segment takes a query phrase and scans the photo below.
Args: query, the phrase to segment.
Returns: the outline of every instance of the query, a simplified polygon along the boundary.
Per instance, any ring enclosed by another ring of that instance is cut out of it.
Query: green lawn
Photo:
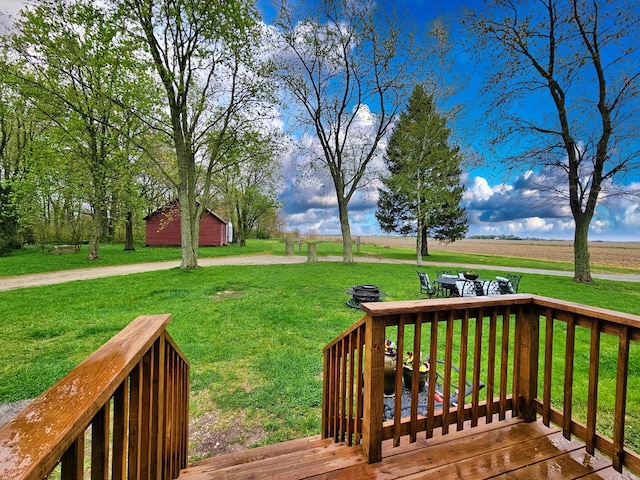
[[[223,416],[242,411],[245,425],[261,427],[266,433],[263,443],[268,443],[320,433],[322,347],[362,316],[362,312],[345,307],[347,287],[360,283],[375,283],[387,294],[386,301],[420,298],[415,265],[359,263],[348,267],[336,261],[315,264],[207,267],[193,271],[169,270],[42,287],[0,292],[0,315],[3,333],[0,343],[4,361],[0,367],[0,402],[8,402],[37,396],[140,314],[172,313],[169,331],[192,364],[192,415],[196,417],[214,408]],[[525,275],[521,283],[521,291],[574,301],[640,315],[640,285],[631,283],[598,281],[591,285],[575,284],[568,277]],[[640,400],[631,394],[627,412],[640,412]],[[505,272],[481,269],[480,277],[488,278]],[[578,348],[586,355],[588,344],[579,336]],[[636,355],[631,359],[634,371],[640,371],[638,360]],[[284,250],[282,243],[271,244],[274,253]],[[434,276],[435,267],[421,269]],[[588,361],[578,367],[585,372],[588,367]],[[250,246],[256,252],[269,249]]]

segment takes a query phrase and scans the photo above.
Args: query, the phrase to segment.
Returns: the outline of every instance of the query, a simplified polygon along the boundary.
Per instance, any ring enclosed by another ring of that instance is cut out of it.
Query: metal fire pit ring
[[[355,285],[345,291],[353,297],[346,302],[349,307],[354,308],[360,308],[360,303],[373,302],[378,302],[383,297],[387,295],[376,286],[368,284],[363,285]]]

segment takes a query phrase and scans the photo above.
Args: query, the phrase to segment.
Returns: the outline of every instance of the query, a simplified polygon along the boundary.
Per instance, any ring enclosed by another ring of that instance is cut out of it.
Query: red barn
[[[174,201],[161,209],[156,211],[145,217],[146,225],[146,246],[181,246],[180,219],[179,201]],[[227,244],[227,222],[210,210],[206,209],[200,221],[199,242],[199,246],[219,246]]]

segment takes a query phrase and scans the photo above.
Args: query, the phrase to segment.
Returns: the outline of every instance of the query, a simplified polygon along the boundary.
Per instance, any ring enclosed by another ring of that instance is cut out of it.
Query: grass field
[[[362,312],[345,307],[346,289],[356,283],[375,283],[387,294],[386,301],[420,298],[415,265],[358,263],[348,267],[337,261],[314,264],[207,267],[192,271],[170,270],[0,292],[0,313],[3,329],[0,345],[4,360],[0,366],[0,402],[8,402],[37,396],[140,314],[172,313],[169,331],[192,364],[191,404],[193,456],[203,456],[218,442],[217,452],[231,451],[255,443],[270,443],[319,433],[320,426],[322,347],[362,316]],[[564,299],[640,315],[640,285],[632,283],[601,281],[588,285],[573,283],[570,278],[541,275],[526,275],[521,282],[521,291]],[[370,245],[362,248],[361,255],[388,255],[393,258],[412,258],[412,249],[387,248],[383,245]],[[0,265],[18,260],[36,269],[43,254],[28,251],[15,257],[0,258]],[[285,253],[281,242],[250,242],[247,252]],[[464,263],[479,263],[478,256],[466,253],[434,253],[434,258]],[[175,256],[179,249],[161,249],[149,252],[139,248],[135,258],[150,256]],[[121,246],[104,246],[104,263],[115,262]],[[636,393],[629,396],[629,417],[640,411],[640,401]],[[339,245],[329,242],[319,245],[319,251],[339,255]],[[488,268],[477,272],[489,278],[504,272]],[[55,260],[64,266],[64,261],[77,262],[77,256],[61,256]],[[631,358],[632,371],[640,371],[637,353]],[[212,249],[211,255],[235,252],[224,248]],[[518,264],[518,259],[503,257],[506,264]],[[577,399],[583,398],[587,388],[583,387]],[[433,275],[436,267],[422,269]],[[633,391],[640,392],[640,386],[634,384]],[[579,341],[579,349],[589,348]]]

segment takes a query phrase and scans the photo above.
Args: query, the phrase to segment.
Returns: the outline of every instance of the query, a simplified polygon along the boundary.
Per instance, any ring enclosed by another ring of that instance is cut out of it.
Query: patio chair
[[[421,272],[417,272],[420,282],[420,293],[428,296],[428,298],[432,298],[437,293],[437,289],[432,287],[428,274]]]
[[[436,282],[435,288],[436,290],[436,296],[443,296],[441,297],[449,296],[450,289],[444,288],[441,284]],[[436,270],[436,278],[446,277],[447,275],[456,277],[453,275],[451,270]]]
[[[511,294],[515,293],[515,291],[511,282],[509,278],[498,276],[496,276],[496,281],[498,284],[498,288],[501,294]]]
[[[512,286],[514,293],[518,293],[518,289],[520,281],[522,277],[521,275],[512,274],[508,274],[507,277],[509,280]]]

